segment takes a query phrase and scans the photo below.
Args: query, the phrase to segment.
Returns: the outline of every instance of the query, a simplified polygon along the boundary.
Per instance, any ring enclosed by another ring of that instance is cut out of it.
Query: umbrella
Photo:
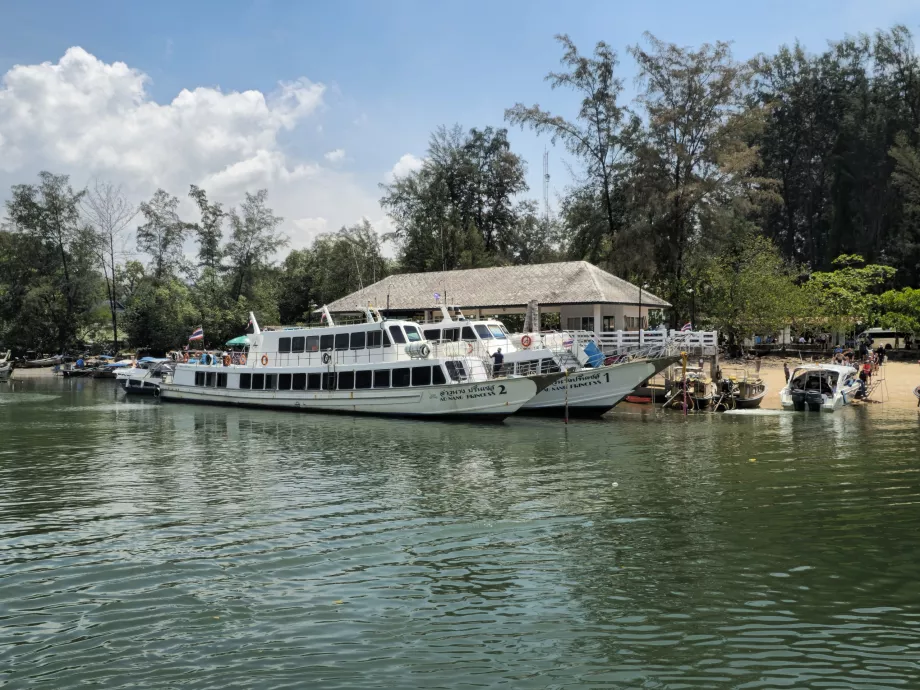
[[[226,345],[231,346],[240,346],[249,345],[250,341],[246,335],[244,335],[232,339],[226,342]]]

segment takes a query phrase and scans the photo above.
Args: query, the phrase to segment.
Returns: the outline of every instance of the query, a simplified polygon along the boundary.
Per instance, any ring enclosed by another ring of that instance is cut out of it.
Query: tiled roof
[[[361,305],[385,308],[389,296],[389,308],[395,310],[420,310],[433,308],[435,302],[434,293],[440,293],[440,303],[467,308],[525,306],[532,299],[543,305],[606,303],[639,304],[639,287],[608,273],[585,261],[574,261],[543,264],[393,275],[327,305],[331,312],[348,312]],[[653,307],[670,307],[669,303],[642,289],[641,304]]]

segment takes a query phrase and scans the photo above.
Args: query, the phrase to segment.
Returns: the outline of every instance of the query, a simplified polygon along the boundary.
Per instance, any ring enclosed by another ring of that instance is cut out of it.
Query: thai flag
[[[203,328],[199,326],[188,339],[189,341],[198,340],[203,340],[204,336]]]
[[[692,325],[689,321],[682,326],[680,330],[683,332],[692,331]]]

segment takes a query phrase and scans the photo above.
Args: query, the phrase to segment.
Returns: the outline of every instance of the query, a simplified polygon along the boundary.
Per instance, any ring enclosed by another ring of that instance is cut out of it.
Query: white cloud
[[[345,153],[344,149],[338,148],[324,154],[325,159],[330,162],[336,162],[340,161],[345,157]]]
[[[329,228],[327,218],[319,217],[295,219],[292,223],[294,230],[290,237],[290,247],[298,249],[308,247],[317,236],[328,231]]]
[[[418,170],[422,167],[424,160],[410,153],[405,153],[385,175],[386,182],[392,182],[395,178],[402,177],[410,173]]]
[[[147,93],[148,75],[122,62],[105,63],[80,47],[69,48],[59,62],[15,66],[2,76],[0,87],[0,202],[7,194],[11,184],[33,181],[40,170],[71,174],[73,186],[81,187],[95,176],[121,185],[134,200],[146,199],[160,186],[183,200],[182,212],[193,221],[196,217],[186,195],[190,184],[200,185],[214,199],[231,206],[239,203],[244,191],[268,188],[269,202],[277,214],[287,218],[283,228],[295,245],[304,231],[297,221],[321,219],[331,227],[357,222],[363,216],[382,218],[377,189],[343,172],[323,167],[325,163],[294,158],[286,148],[281,133],[299,128],[298,138],[319,137],[317,123],[300,127],[324,106],[325,85],[304,78],[279,83],[274,91],[226,91],[213,87],[192,87],[181,90],[170,102],[158,103]],[[345,154],[339,149],[327,153],[326,161],[335,162]]]

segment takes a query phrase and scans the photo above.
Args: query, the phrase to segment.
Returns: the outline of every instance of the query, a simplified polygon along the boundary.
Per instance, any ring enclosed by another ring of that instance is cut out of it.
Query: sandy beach
[[[883,403],[890,407],[901,409],[917,409],[917,399],[912,391],[920,384],[920,362],[888,362],[882,366],[883,382],[873,391],[870,400],[876,403]],[[767,395],[760,407],[766,409],[780,409],[779,392],[784,385],[783,363],[788,362],[791,369],[801,362],[798,358],[765,357],[761,361],[760,374],[768,386]],[[51,368],[39,369],[15,369],[12,374],[12,380],[31,378],[48,377],[53,375]],[[726,372],[740,372],[745,366],[731,362],[725,362],[722,369]],[[755,368],[754,363],[749,363],[747,369],[750,374],[754,374]]]
[[[913,392],[916,387],[920,385],[920,365],[916,362],[887,362],[881,368],[881,384],[872,393],[869,400],[900,409],[916,409],[918,401]],[[768,391],[761,407],[768,409],[780,409],[779,392],[785,385],[783,369],[783,363],[788,362],[791,369],[802,362],[797,358],[785,358],[771,357],[761,359],[760,375],[767,384]],[[740,368],[730,363],[726,363],[722,366],[724,371],[734,370]],[[753,374],[755,367],[749,366],[747,370]]]

